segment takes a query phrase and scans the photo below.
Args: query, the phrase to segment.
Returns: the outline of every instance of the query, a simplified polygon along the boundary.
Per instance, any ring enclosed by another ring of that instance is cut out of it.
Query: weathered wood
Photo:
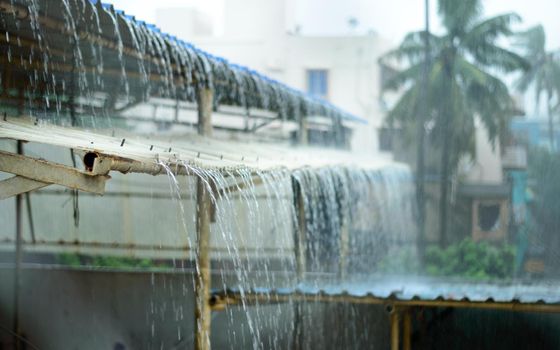
[[[206,136],[212,136],[212,120],[213,96],[213,92],[210,88],[206,88],[198,90],[198,134]]]
[[[346,276],[349,246],[349,223],[348,212],[346,211],[345,213],[341,213],[341,219],[340,217],[341,223],[340,231],[339,248],[339,268],[338,275],[340,281],[344,280]]]
[[[0,171],[6,172],[49,184],[58,184],[70,188],[98,194],[103,194],[105,190],[105,186],[106,176],[99,176],[92,175],[82,172],[70,167],[40,159],[33,158],[4,151],[0,151]]]
[[[395,307],[390,314],[391,339],[391,350],[399,350],[400,342],[400,314],[399,312]]]
[[[19,315],[20,313],[19,307],[20,301],[21,279],[21,267],[23,251],[23,231],[22,208],[23,195],[18,194],[15,201],[16,211],[15,252],[14,257],[15,259],[14,264],[15,270],[14,268],[13,303],[13,328],[15,349],[18,350],[22,349],[21,336],[20,338],[21,328]],[[17,150],[18,154],[23,155],[23,143],[19,140],[17,143]]]
[[[301,116],[299,121],[298,140],[298,141],[300,145],[307,145],[308,143],[308,131],[307,133],[308,128],[308,124],[307,119],[303,116]]]
[[[306,251],[305,244],[306,230],[305,207],[305,199],[302,186],[295,178],[292,178],[293,188],[295,198],[296,214],[296,219],[297,221],[294,226],[294,250],[296,262],[297,282],[301,283],[305,280],[306,262]],[[304,349],[304,332],[302,303],[294,303],[294,317],[293,346],[295,350],[299,350]]]
[[[209,248],[210,242],[211,202],[208,190],[203,180],[198,178],[197,185],[197,257],[197,271],[195,283],[196,304],[195,309],[196,326],[195,349],[200,350],[207,350],[211,348],[210,343],[211,315],[210,297],[211,279],[211,265]]]
[[[408,308],[404,310],[403,315],[403,350],[411,350],[412,348],[411,340],[412,328],[412,323],[411,310],[412,309]]]
[[[212,204],[209,191],[204,180],[199,177],[197,181],[197,255],[196,257],[197,271],[195,283],[195,293],[196,297],[195,308],[195,350],[209,350],[211,347],[210,339],[211,323],[211,314],[212,310],[210,302],[211,276],[210,243],[210,232]],[[209,89],[201,89],[198,93],[198,133],[205,136],[212,136],[212,122],[211,117],[213,101],[213,92]]]
[[[49,183],[42,182],[34,180],[19,176],[15,176],[10,178],[0,181],[0,200],[6,199],[14,196],[32,191],[49,185]]]
[[[298,282],[303,282],[305,278],[306,264],[306,246],[305,242],[306,234],[305,202],[304,194],[300,184],[298,184],[296,192],[297,214],[297,230],[295,238],[295,249],[297,269]]]

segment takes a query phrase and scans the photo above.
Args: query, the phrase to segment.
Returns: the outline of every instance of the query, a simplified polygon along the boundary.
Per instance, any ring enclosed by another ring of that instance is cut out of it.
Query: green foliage
[[[61,253],[56,256],[56,260],[58,264],[65,265],[73,267],[77,267],[81,266],[81,261],[79,255],[72,253]]]
[[[546,35],[542,26],[538,25],[524,32],[517,34],[517,46],[523,49],[525,57],[531,64],[530,68],[521,77],[516,84],[519,90],[525,92],[532,86],[535,91],[535,100],[537,112],[543,93],[546,97],[547,114],[549,121],[549,138],[551,149],[555,148],[554,136],[553,115],[559,113],[555,109],[554,101],[560,104],[560,51],[550,52],[546,50]]]
[[[88,266],[118,268],[128,269],[133,268],[148,269],[158,266],[150,259],[141,259],[113,256],[91,256],[93,257],[79,255],[74,253],[62,253],[57,255],[56,259],[59,264],[73,267]]]
[[[480,17],[482,5],[479,0],[462,1],[438,0],[439,13],[447,31],[442,35],[430,34],[429,39],[429,61],[425,62],[425,43],[426,33],[421,31],[409,33],[399,47],[382,56],[381,62],[389,64],[394,61],[402,61],[406,64],[404,68],[384,83],[383,91],[403,91],[399,100],[388,114],[386,121],[389,125],[395,123],[406,129],[415,129],[420,110],[421,98],[426,98],[427,114],[424,121],[433,125],[428,138],[442,148],[446,138],[454,152],[448,165],[454,166],[462,154],[474,152],[473,142],[474,136],[474,117],[478,116],[488,131],[490,141],[496,140],[506,132],[509,119],[514,113],[515,107],[506,85],[495,72],[509,73],[530,68],[527,60],[516,53],[500,46],[499,41],[513,34],[510,25],[521,20],[518,15],[511,13],[485,19]],[[423,75],[425,66],[427,70],[427,90],[423,84]]]
[[[389,253],[379,262],[377,266],[377,270],[382,273],[395,274],[411,274],[419,272],[418,269],[418,256],[417,252],[415,248],[410,247],[396,250]]]
[[[112,256],[94,256],[89,265],[101,267],[122,268],[148,268],[153,267],[152,261],[149,259],[139,259],[122,257]]]
[[[437,246],[431,246],[426,249],[425,260],[426,274],[434,276],[457,277],[477,280],[506,279],[513,276],[514,266],[515,250],[513,246],[505,244],[506,245],[496,246],[484,241],[479,242],[475,242],[470,239],[466,239],[458,243],[451,245],[446,248],[441,248]]]
[[[558,174],[560,174],[560,158],[557,153],[552,153],[544,149],[531,149],[528,156],[528,167],[529,177],[533,185],[531,187],[535,197],[531,207],[531,214],[533,215],[536,227],[541,235],[544,242],[553,242],[555,237],[560,229],[560,205],[557,204],[560,197],[560,183],[557,179]]]

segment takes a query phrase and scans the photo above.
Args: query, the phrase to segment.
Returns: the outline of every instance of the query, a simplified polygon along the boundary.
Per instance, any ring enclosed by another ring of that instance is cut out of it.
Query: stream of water
[[[347,341],[360,337],[367,341],[368,334],[351,327],[331,329],[331,311],[341,320],[356,318],[356,309],[352,307],[337,311],[330,306],[321,306],[317,303],[249,304],[243,296],[256,291],[270,293],[285,288],[301,288],[348,284],[374,278],[401,267],[403,273],[413,266],[396,266],[389,259],[401,253],[414,260],[416,239],[413,183],[410,172],[400,165],[374,169],[336,166],[290,170],[261,171],[249,168],[213,170],[195,167],[186,163],[179,164],[195,176],[177,176],[167,167],[170,193],[177,210],[168,217],[154,220],[176,220],[176,234],[186,235],[189,247],[197,247],[196,236],[189,228],[196,226],[196,181],[202,181],[210,196],[213,208],[211,233],[213,288],[223,290],[234,288],[242,296],[240,308],[232,307],[214,315],[225,327],[212,333],[231,348],[293,348],[298,341],[303,348],[313,342],[313,348],[333,348],[328,339],[339,336]],[[133,123],[116,118],[126,109],[154,98],[195,102],[199,89],[208,88],[214,90],[214,105],[226,104],[274,111],[280,118],[298,121],[302,116],[319,115],[331,118],[343,118],[347,115],[332,106],[305,95],[246,68],[231,64],[120,12],[110,6],[84,0],[41,1],[37,0],[2,0],[2,23],[7,29],[4,42],[8,43],[5,60],[25,73],[22,79],[29,81],[24,90],[26,104],[12,107],[10,114],[30,115],[50,123],[75,125],[99,130],[129,128]],[[177,321],[189,317],[183,307],[171,301],[160,304],[153,302],[146,306],[151,334],[156,348],[158,315],[170,307]],[[195,274],[186,271],[183,286],[171,285],[164,277],[150,276],[155,295],[156,285],[162,285],[172,295],[190,296]],[[330,337],[310,336],[301,329],[331,332]],[[177,341],[191,340],[178,328]],[[2,75],[1,80],[10,84],[13,78]]]

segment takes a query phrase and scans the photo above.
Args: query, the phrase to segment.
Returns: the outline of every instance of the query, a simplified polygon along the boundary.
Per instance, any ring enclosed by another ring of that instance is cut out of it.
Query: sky
[[[373,31],[390,41],[396,44],[402,39],[407,32],[423,28],[423,22],[424,0],[393,0],[389,1],[371,0],[286,0],[293,2],[295,10],[295,21],[301,28],[301,33],[307,35],[336,35],[347,34],[351,32],[362,33]],[[516,27],[522,29],[540,23],[544,26],[547,36],[547,49],[560,49],[560,0],[484,0],[484,16],[491,16],[508,12],[517,12],[523,19],[523,23]],[[156,23],[156,12],[158,8],[194,7],[212,17],[218,36],[221,31],[224,15],[223,2],[227,0],[107,0],[115,5],[116,9],[121,9],[139,19],[152,23]],[[437,17],[436,0],[430,0],[430,13],[432,29],[437,32],[440,28]],[[357,26],[353,29],[349,24],[350,18],[356,18]]]

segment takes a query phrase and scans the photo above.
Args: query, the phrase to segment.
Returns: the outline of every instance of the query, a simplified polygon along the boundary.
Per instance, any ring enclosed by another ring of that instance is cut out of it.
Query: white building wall
[[[499,142],[491,143],[488,138],[488,131],[478,119],[475,122],[476,127],[475,134],[475,159],[471,161],[469,166],[467,166],[463,172],[466,182],[472,183],[495,184],[501,184],[503,180],[501,151]]]
[[[378,61],[380,55],[389,50],[391,45],[375,34],[354,36],[321,37],[317,36],[311,37],[294,34],[295,24],[290,22],[293,17],[290,13],[293,9],[292,2],[288,0],[226,0],[224,33],[221,37],[209,36],[188,37],[186,32],[178,32],[172,33],[212,53],[226,58],[231,62],[242,64],[303,91],[307,91],[306,70],[311,69],[328,69],[328,100],[344,110],[368,120],[369,125],[346,123],[355,130],[352,142],[353,150],[368,153],[378,152],[377,128],[381,125],[384,115],[379,105],[380,85]],[[165,31],[166,25],[176,20],[176,14],[160,13],[157,24]]]

